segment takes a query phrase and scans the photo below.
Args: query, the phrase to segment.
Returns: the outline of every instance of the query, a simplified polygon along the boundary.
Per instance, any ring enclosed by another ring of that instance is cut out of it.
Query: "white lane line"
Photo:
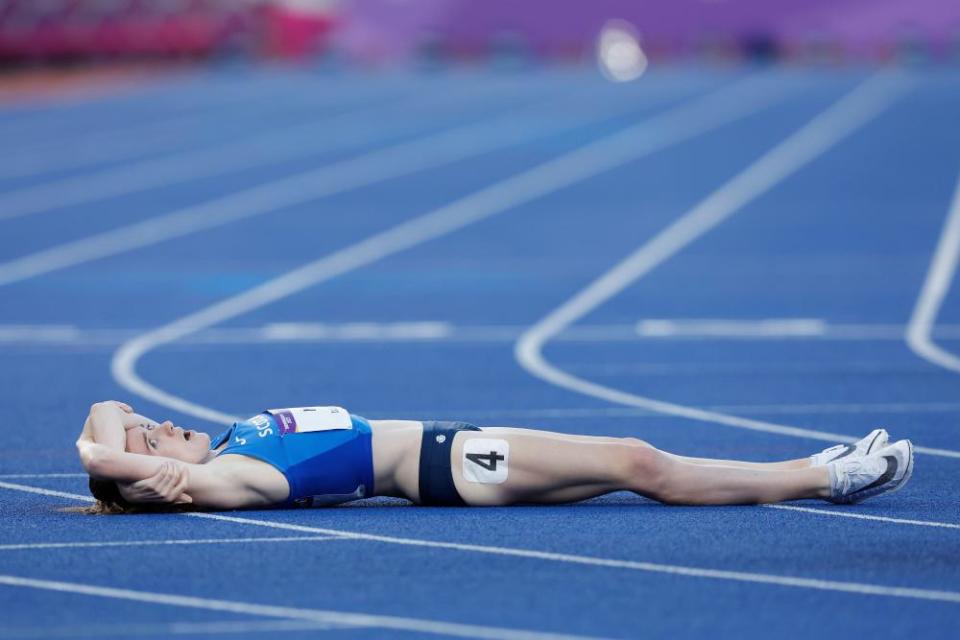
[[[186,545],[268,543],[301,542],[312,542],[345,539],[340,536],[288,536],[284,537],[228,538],[193,539],[177,539],[122,541],[112,541],[104,540],[93,542],[30,543],[0,544],[0,551],[33,550],[101,548],[112,547],[124,547],[176,545]]]
[[[141,122],[121,128],[90,132],[70,141],[71,154],[63,154],[64,142],[62,138],[15,151],[7,160],[0,158],[0,178],[19,178],[130,158],[144,157],[175,150],[196,141],[196,129],[205,135],[212,124],[223,127],[224,113],[222,107],[146,123]],[[298,97],[284,110],[264,110],[260,120],[268,122],[283,122],[285,117],[313,108],[332,107],[355,110],[362,109],[372,101],[393,103],[398,96],[386,94],[382,88],[372,91],[364,91],[362,95],[351,93],[351,102],[345,103],[341,94],[335,93]],[[292,126],[272,127],[268,134],[256,138],[263,140],[278,135],[291,135],[299,129],[317,127],[316,122]],[[276,96],[269,96],[255,101],[265,106],[276,105]],[[241,121],[231,121],[228,125],[240,131],[245,123]],[[249,97],[243,103],[244,110],[249,110],[251,106]],[[179,153],[188,153],[193,151],[184,149]],[[184,135],[193,128],[190,136]],[[212,140],[203,140],[208,145]],[[345,114],[335,114],[338,118]]]
[[[10,575],[0,575],[0,585],[4,585],[147,603],[153,605],[163,605],[275,618],[303,620],[325,624],[331,624],[414,632],[455,637],[501,640],[580,640],[586,636],[546,633],[498,627],[452,623],[414,618],[268,605],[252,602],[232,601],[147,591],[107,587],[71,582],[36,579]]]
[[[841,359],[829,361],[792,361],[765,359],[761,361],[749,361],[744,353],[743,361],[715,360],[685,360],[681,362],[660,361],[628,362],[609,362],[590,360],[565,360],[565,365],[570,371],[594,375],[642,375],[646,376],[705,375],[724,375],[765,374],[798,376],[805,375],[841,375],[887,373],[931,373],[926,364],[902,362],[895,359],[885,360],[851,361]]]
[[[541,139],[583,125],[583,121],[572,116],[562,116],[552,119],[540,117],[532,124],[517,117],[542,112],[543,104],[535,103],[515,108],[508,113],[492,120],[452,128],[415,139],[389,145],[361,155],[262,184],[168,213],[46,249],[0,264],[0,285],[11,284],[54,271],[192,234],[366,186]],[[351,145],[382,138],[366,119],[361,119],[359,133],[347,128],[324,136],[321,143],[328,148],[335,145]],[[610,110],[594,116],[597,121],[631,109],[634,105],[615,104]],[[674,99],[674,95],[665,93],[651,98],[648,104],[657,104]],[[317,150],[317,145],[303,145],[299,136],[295,146]]]
[[[339,341],[372,340],[394,341],[399,340],[437,340],[449,338],[454,329],[449,323],[438,321],[424,321],[422,322],[404,322],[388,323],[360,322],[336,324],[310,323],[271,323],[263,327],[262,337],[266,341],[288,341],[321,340]]]
[[[84,332],[74,325],[6,325],[0,327],[0,341],[19,343],[29,342],[44,343],[73,343],[81,341],[84,336]]]
[[[888,414],[893,413],[905,414],[916,413],[948,413],[960,411],[960,403],[954,402],[930,402],[926,403],[834,403],[788,404],[720,405],[709,408],[715,411],[735,413],[739,411],[758,414],[782,414],[786,415],[826,413],[826,414],[839,413],[853,414],[868,413]]]
[[[181,160],[198,153],[196,164],[202,166],[213,160],[226,159],[218,173],[229,171],[241,160],[230,157],[239,154],[258,158],[258,165],[272,161],[263,151],[275,150],[274,158],[292,158],[347,147],[337,146],[328,147],[316,142],[327,143],[331,135],[344,139],[353,136],[358,146],[390,121],[371,117],[371,113],[382,111],[393,116],[400,107],[416,112],[418,121],[426,121],[432,111],[462,104],[472,97],[490,101],[498,99],[510,86],[499,85],[492,88],[478,84],[457,91],[431,95],[429,103],[424,104],[425,91],[405,87],[402,96],[392,89],[381,87],[350,92],[351,103],[344,103],[340,92],[294,98],[293,106],[284,111],[273,110],[260,114],[261,120],[283,123],[285,117],[321,107],[338,107],[350,111],[331,114],[322,119],[266,129],[260,126],[258,136],[244,136],[244,140],[210,149],[216,140],[204,140],[202,149],[184,149],[184,130],[208,125],[218,117],[222,118],[222,111],[191,115],[147,125],[140,124],[99,134],[95,132],[74,142],[71,154],[62,154],[63,140],[55,141],[14,155],[14,159],[0,166],[0,178],[21,177],[119,160],[128,157],[156,156],[163,152],[176,153]],[[150,161],[172,164],[171,156]],[[192,176],[199,178],[217,174],[204,174],[203,169]],[[345,131],[338,130],[354,122],[353,128]],[[270,96],[265,102],[276,103],[276,96]],[[291,149],[293,156],[280,155]],[[228,125],[240,129],[240,122]],[[338,122],[339,126],[331,129],[330,125]],[[31,189],[36,192],[46,185]]]
[[[785,95],[781,90],[762,81],[741,82],[647,119],[636,125],[595,141],[454,201],[433,211],[414,218],[305,265],[267,282],[128,341],[117,350],[111,362],[112,375],[122,387],[156,403],[202,419],[228,424],[236,420],[235,416],[203,406],[168,393],[140,378],[136,371],[137,361],[146,353],[160,346],[262,307],[322,282],[450,233],[568,186],[623,165],[751,114]],[[504,135],[495,131],[491,135]]]
[[[944,299],[950,289],[960,256],[960,180],[958,180],[950,210],[948,214],[920,294],[910,319],[906,333],[906,341],[911,350],[920,357],[932,363],[954,372],[960,373],[960,358],[935,344],[932,338],[933,328]]]
[[[101,163],[149,155],[182,145],[182,133],[184,128],[192,128],[211,121],[212,117],[208,114],[177,117],[150,125],[138,124],[133,135],[128,131],[93,132],[75,141],[71,146],[71,153],[63,154],[64,141],[60,140],[33,146],[29,149],[16,152],[9,160],[0,163],[0,178],[4,179],[29,177],[54,171],[59,171]]]
[[[745,320],[723,319],[690,319],[686,320],[652,319],[643,320],[637,323],[636,330],[639,335],[649,337],[673,337],[677,336],[714,337],[817,337],[825,335],[827,331],[827,323],[821,319],[789,318],[783,319]]]
[[[255,344],[275,342],[321,343],[343,341],[388,341],[515,342],[529,325],[454,325],[444,321],[424,320],[405,322],[356,321],[340,323],[294,322],[272,323],[256,327],[216,328],[203,330],[183,339],[183,343],[222,344]],[[553,337],[552,341],[577,342],[636,342],[680,340],[759,340],[898,341],[903,339],[904,325],[885,324],[869,325],[825,324],[820,334],[801,325],[755,330],[739,324],[722,330],[717,327],[704,329],[686,325],[681,328],[664,329],[659,320],[645,322],[639,329],[627,324],[581,325],[568,327],[561,333]],[[17,346],[58,344],[84,346],[116,346],[146,330],[133,328],[85,329],[73,325],[53,324],[0,325],[0,344]],[[608,371],[667,371],[671,365],[666,363],[606,364]],[[934,337],[953,340],[960,338],[960,325],[941,325],[934,330]],[[716,368],[718,363],[690,363],[671,366]],[[748,372],[750,368],[745,364],[737,370]],[[811,365],[804,365],[806,371],[814,371]]]
[[[872,584],[815,579],[750,572],[729,571],[706,568],[614,559],[504,547],[447,542],[352,532],[212,513],[190,512],[182,516],[314,534],[337,536],[380,543],[451,550],[583,565],[692,577],[803,588],[825,591],[907,598],[960,603],[960,592],[956,592],[896,587]],[[48,496],[69,498],[90,502],[92,497],[8,483],[0,483],[0,487]]]
[[[90,637],[101,638],[115,636],[126,638],[137,636],[154,636],[165,637],[169,635],[202,634],[206,635],[321,630],[345,628],[343,626],[304,621],[264,620],[224,620],[207,622],[176,622],[149,624],[133,624],[129,623],[115,624],[74,624],[67,626],[0,627],[0,638],[36,639],[43,638]]]
[[[392,145],[362,155],[242,190],[195,205],[46,249],[0,264],[0,285],[7,285],[54,271],[192,234],[373,184],[471,157],[513,144],[520,144],[530,138],[530,130],[518,126],[494,128],[486,124],[470,125]],[[324,141],[354,144],[358,139],[352,135],[344,136],[342,130]]]
[[[801,415],[842,413],[846,414],[933,413],[945,413],[960,412],[960,402],[932,402],[928,403],[826,403],[804,404],[749,404],[709,405],[703,408],[710,411],[735,413]],[[623,418],[661,416],[669,418],[674,417],[643,408],[629,407],[555,408],[538,408],[496,409],[412,409],[392,410],[362,409],[365,417],[395,418],[400,415],[425,417],[452,416],[490,418],[502,416],[515,417],[560,418],[600,417]]]
[[[78,176],[73,176],[0,194],[0,220],[32,215],[53,209],[99,201],[108,198],[225,174],[331,151],[356,148],[389,136],[396,138],[409,128],[410,122],[398,124],[396,119],[371,117],[381,112],[395,115],[399,108],[415,113],[419,123],[435,121],[438,113],[449,112],[450,107],[461,107],[482,98],[502,112],[501,95],[509,85],[491,89],[480,83],[455,92],[444,92],[425,103],[423,91],[408,91],[405,96],[378,100],[372,104],[342,105],[350,111],[316,120],[245,136],[236,142],[199,149],[190,149]],[[675,98],[675,93],[644,94],[642,102],[614,102],[609,105],[609,114],[620,114],[645,104],[655,104]],[[543,113],[543,102],[557,99],[551,95],[539,95],[532,110],[526,105],[520,109]],[[137,138],[141,146],[149,143]]]
[[[762,506],[766,508],[820,515],[842,517],[846,518],[895,524],[960,530],[960,524],[932,521],[898,518],[855,513],[844,511],[831,510],[780,504],[767,504]]]
[[[161,168],[170,164],[169,155],[158,158],[161,154],[176,154],[179,158],[191,154],[206,154],[208,158],[216,155],[209,149],[217,142],[205,135],[199,146],[197,136],[186,137],[187,130],[211,125],[217,115],[193,116],[163,123],[156,131],[104,136],[100,139],[81,140],[74,144],[71,154],[63,154],[63,143],[51,143],[48,148],[37,148],[16,157],[16,161],[0,165],[0,179],[21,178],[76,169],[124,160],[137,159],[148,167]],[[48,202],[50,208],[92,201],[151,187],[150,181],[126,185],[123,191],[105,192],[98,196],[91,193],[90,200],[75,201],[49,197],[32,206],[39,207]],[[6,192],[15,194],[13,212],[9,216],[0,214],[0,219],[17,217],[43,211],[16,210],[17,203],[29,199],[33,202],[46,184]],[[290,125],[272,131],[256,138],[288,136],[292,133]],[[63,178],[52,187],[65,184],[68,189],[73,189],[81,178]],[[116,169],[106,169],[92,175],[94,180],[100,179]],[[293,130],[307,126],[314,128],[321,125],[316,120],[308,125],[295,125]],[[217,175],[201,171],[188,179]],[[236,143],[224,145],[221,141],[220,146],[235,149],[241,146]],[[224,172],[231,170],[231,164],[222,165]],[[183,173],[176,173],[174,180],[181,181]],[[224,132],[236,137],[237,131],[229,130]],[[243,127],[238,123],[232,127],[238,130]],[[154,179],[160,181],[164,177],[159,174]],[[340,119],[343,113],[330,117]],[[130,169],[124,168],[123,172],[129,175]],[[189,148],[191,144],[202,149]]]
[[[148,127],[161,118],[168,118],[171,114],[186,115],[195,112],[217,112],[233,106],[269,105],[276,100],[276,92],[280,91],[289,96],[292,90],[298,92],[295,98],[300,99],[299,89],[308,83],[317,86],[318,79],[305,74],[297,78],[287,77],[278,82],[273,78],[253,75],[228,85],[214,78],[196,79],[195,86],[191,87],[181,82],[167,83],[165,87],[154,84],[157,78],[151,78],[152,91],[120,96],[93,93],[82,103],[46,105],[41,112],[26,113],[26,117],[7,122],[0,129],[0,138],[10,145],[25,142],[32,145],[37,144],[39,135],[44,136],[39,145],[71,144],[92,133],[99,134],[135,135],[144,125]],[[123,115],[137,114],[138,122],[131,124],[121,121],[103,119],[103,114],[108,112],[112,116],[119,112]],[[96,120],[85,120],[92,113]],[[16,153],[24,149],[10,149]],[[339,95],[344,92],[330,92]]]
[[[376,419],[398,419],[405,416],[411,419],[442,418],[458,419],[551,418],[565,419],[578,418],[622,418],[655,417],[671,419],[676,417],[643,408],[626,407],[554,408],[481,409],[473,408],[413,409],[409,408],[388,410],[369,408],[361,410],[365,417]],[[790,415],[831,414],[872,414],[949,413],[960,412],[960,403],[952,402],[928,403],[869,403],[777,404],[752,404],[708,405],[703,408],[710,411],[766,415],[771,414]]]
[[[761,421],[653,399],[595,383],[573,375],[548,362],[543,353],[544,346],[556,335],[607,301],[733,215],[743,207],[830,149],[838,142],[877,116],[906,90],[908,83],[895,77],[877,75],[866,81],[764,155],[634,252],[528,329],[515,344],[515,358],[521,366],[534,376],[562,388],[615,403],[705,422],[796,437],[835,442],[852,442],[856,439],[846,435]],[[960,459],[960,451],[915,447],[917,452]]]
[[[404,100],[377,101],[342,113],[279,129],[244,136],[239,140],[202,149],[192,149],[70,177],[9,191],[0,195],[0,221],[42,213],[54,209],[100,201],[109,198],[231,173],[331,151],[357,148],[382,139],[387,135],[396,136],[397,124],[389,118],[373,118],[374,114],[403,107],[416,113],[431,109],[432,105],[417,105],[423,96],[414,96],[407,106]],[[441,107],[462,104],[461,95],[450,94],[440,99]]]
[[[23,473],[21,474],[0,474],[0,478],[15,479],[49,478],[84,478],[88,477],[88,474],[82,473]]]
[[[6,489],[47,496],[64,498],[92,503],[96,500],[91,496],[36,487],[14,483],[0,482],[0,489]]]
[[[926,520],[906,519],[883,516],[869,515],[835,509],[822,509],[780,504],[775,505],[758,505],[767,508],[771,508],[853,519],[868,520],[897,524],[952,529],[960,529],[960,524],[947,522]],[[42,495],[94,502],[93,498],[88,496],[12,483],[0,482],[0,488],[15,490]],[[86,478],[86,474],[35,474],[31,477],[39,478],[50,477],[61,477],[79,475]],[[355,535],[339,531],[339,535]]]

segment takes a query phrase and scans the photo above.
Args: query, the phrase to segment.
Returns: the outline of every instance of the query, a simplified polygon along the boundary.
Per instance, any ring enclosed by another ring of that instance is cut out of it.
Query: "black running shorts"
[[[451,465],[451,450],[455,434],[461,431],[481,431],[479,427],[463,422],[425,421],[421,445],[419,473],[420,504],[427,506],[467,506],[455,488]]]

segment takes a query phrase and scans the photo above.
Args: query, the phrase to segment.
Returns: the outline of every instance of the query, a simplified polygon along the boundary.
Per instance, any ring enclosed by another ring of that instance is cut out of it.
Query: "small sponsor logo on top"
[[[297,430],[297,423],[292,413],[288,411],[281,411],[276,414],[276,416],[279,420],[280,424],[280,430],[282,435],[290,433],[295,433]]]

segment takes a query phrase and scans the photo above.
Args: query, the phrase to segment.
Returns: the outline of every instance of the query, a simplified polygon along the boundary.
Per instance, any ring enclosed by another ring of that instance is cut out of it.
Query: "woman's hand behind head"
[[[128,502],[138,503],[188,504],[192,502],[192,498],[184,492],[189,479],[188,467],[172,462],[165,462],[155,474],[143,480],[132,483],[118,483],[119,492]]]

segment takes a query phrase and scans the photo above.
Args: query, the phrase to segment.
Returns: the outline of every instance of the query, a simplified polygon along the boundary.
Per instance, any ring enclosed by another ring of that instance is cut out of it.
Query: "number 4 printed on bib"
[[[507,480],[509,463],[509,444],[506,440],[496,439],[472,438],[465,440],[463,449],[462,470],[464,479],[470,482],[488,484],[501,484]]]

